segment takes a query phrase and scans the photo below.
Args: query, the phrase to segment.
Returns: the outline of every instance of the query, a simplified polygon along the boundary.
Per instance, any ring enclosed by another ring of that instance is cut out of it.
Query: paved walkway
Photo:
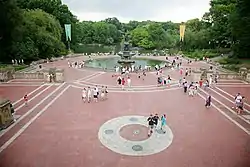
[[[157,165],[161,166],[182,167],[196,166],[201,167],[233,167],[237,166],[244,167],[250,164],[250,121],[250,103],[246,103],[244,115],[237,115],[232,108],[235,94],[241,91],[249,100],[250,90],[250,85],[238,80],[220,80],[216,86],[206,91],[200,90],[198,96],[190,97],[184,94],[182,89],[177,86],[176,81],[172,82],[170,87],[156,87],[156,73],[148,73],[144,81],[132,74],[132,88],[127,88],[123,91],[116,84],[116,78],[112,77],[112,73],[93,70],[68,68],[67,60],[61,60],[56,62],[45,64],[44,67],[58,67],[65,68],[66,82],[62,84],[47,84],[39,80],[13,80],[6,84],[0,84],[0,93],[13,101],[19,119],[7,129],[0,133],[0,167],[23,167],[32,166],[53,167],[57,166],[66,167],[82,166],[87,167],[118,167],[136,166],[151,167]],[[95,85],[102,86],[108,86],[109,95],[107,100],[96,103],[84,103],[81,99],[81,91],[83,87],[94,87]],[[146,119],[150,113],[167,114],[167,132],[163,133],[157,128],[152,137],[147,138]],[[213,106],[207,110],[204,106],[204,99],[209,92],[213,98]],[[197,68],[210,66],[204,63],[198,62],[189,65],[184,62],[184,66]],[[30,104],[25,108],[22,101],[22,97],[25,93],[29,93]],[[170,75],[177,80],[180,74],[176,71],[166,70],[163,74]],[[78,57],[73,60],[80,60],[84,57]]]

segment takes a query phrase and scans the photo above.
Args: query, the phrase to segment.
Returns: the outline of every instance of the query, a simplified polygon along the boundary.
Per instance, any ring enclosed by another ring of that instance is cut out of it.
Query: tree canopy
[[[147,21],[131,21],[128,23],[122,23],[115,17],[96,22],[88,21],[78,21],[66,5],[62,4],[61,0],[4,0],[0,2],[0,16],[1,20],[0,37],[0,62],[9,62],[13,59],[23,59],[29,61],[55,56],[59,56],[67,53],[66,46],[67,42],[65,37],[64,24],[72,24],[72,38],[71,45],[76,47],[83,44],[95,44],[108,46],[112,46],[121,43],[125,34],[129,36],[133,46],[148,50],[159,49],[157,50],[174,49],[191,52],[207,49],[211,50],[226,49],[232,51],[235,57],[244,58],[249,58],[250,50],[250,0],[211,0],[209,12],[204,13],[202,19],[195,18],[187,21],[184,41],[180,43],[179,32],[180,23],[174,23],[170,21],[163,22]]]

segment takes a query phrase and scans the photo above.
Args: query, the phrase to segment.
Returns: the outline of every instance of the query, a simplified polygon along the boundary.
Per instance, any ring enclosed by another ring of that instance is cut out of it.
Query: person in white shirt
[[[213,87],[212,86],[213,79],[211,75],[209,78],[209,87]]]
[[[134,72],[135,68],[133,64],[131,67],[132,72]]]
[[[238,104],[240,104],[243,98],[242,97],[240,93],[238,93],[235,97],[235,108],[239,107],[238,106]],[[234,108],[233,106],[232,108]]]
[[[85,103],[86,102],[87,92],[85,87],[82,91],[82,99],[84,102]]]
[[[119,66],[117,66],[116,69],[115,68],[117,75],[119,72]]]
[[[91,89],[92,88],[88,87],[87,94],[87,99],[88,103],[90,103],[92,94]]]
[[[131,78],[129,76],[127,79],[127,83],[129,88],[131,87]]]
[[[122,70],[122,74],[124,74],[126,70],[123,66]]]

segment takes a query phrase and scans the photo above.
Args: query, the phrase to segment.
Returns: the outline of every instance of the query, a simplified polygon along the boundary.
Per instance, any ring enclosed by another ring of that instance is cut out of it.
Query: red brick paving
[[[138,86],[153,85],[157,85],[157,77],[156,75],[151,73],[147,73],[147,75],[148,76],[144,77],[144,81],[141,77],[140,80],[137,75],[134,73],[135,74],[131,74],[131,85],[134,86]],[[113,74],[116,74],[114,73],[106,73],[96,77],[92,77],[94,78],[87,81],[85,82],[90,82],[95,83],[107,85],[117,85],[117,76],[112,77]],[[126,82],[125,84],[127,84]]]
[[[38,79],[36,80],[28,79],[16,79],[8,81],[11,83],[20,82],[25,82],[23,83],[28,82],[40,83],[45,81],[41,79],[42,80]]]
[[[249,136],[212,108],[208,109],[204,108],[204,101],[198,97],[190,98],[184,95],[182,91],[154,93],[145,94],[145,93],[124,94],[118,93],[110,94],[109,99],[106,101],[94,104],[84,104],[77,94],[80,94],[79,89],[72,88],[59,99],[11,145],[1,154],[0,159],[1,165],[10,167],[15,166],[41,166],[45,167],[56,166],[64,167],[79,166],[94,167],[101,166],[105,167],[112,166],[152,166],[156,162],[160,165],[168,164],[168,166],[180,167],[187,166],[194,166],[209,167],[213,166],[228,167],[240,166],[245,167],[249,161],[250,152],[247,152],[247,144],[249,141]],[[165,113],[167,114],[167,121],[173,132],[174,136],[173,142],[169,148],[162,152],[151,156],[141,157],[133,157],[120,155],[106,149],[99,141],[97,135],[99,127],[105,122],[110,119],[118,116],[129,115],[147,115],[152,112]],[[75,97],[70,104],[66,103],[69,97]],[[21,152],[25,149],[25,153]]]
[[[228,87],[218,86],[219,88],[225,91],[233,96],[234,96],[238,93],[241,93],[244,97],[245,95],[246,99],[250,99],[250,86],[248,87],[239,87],[241,86],[237,87]]]
[[[31,92],[40,86],[1,86],[0,84],[0,95],[4,97],[9,99],[9,100],[13,101],[13,102],[18,100],[23,97],[26,93],[30,93]]]
[[[78,69],[70,68],[66,67],[65,70],[65,79],[66,81],[70,81],[79,79],[84,78],[91,75],[95,73],[96,73],[98,72],[87,71],[82,69]]]
[[[44,107],[49,101],[47,100],[41,104],[36,107],[35,110],[34,110],[23,119],[22,116],[28,112],[43,99],[47,96],[48,96],[48,94],[54,90],[55,90],[56,87],[54,86],[55,87],[51,87],[36,98],[32,101],[29,103],[27,107],[25,106],[21,108],[21,109],[16,112],[16,114],[21,116],[20,119],[22,119],[21,121],[6,133],[2,136],[1,135],[0,146],[1,146],[7,141],[16,133],[20,130],[20,128],[24,126],[32,117],[34,117],[37,112],[41,111]]]
[[[32,108],[38,103],[51,93],[53,91],[58,87],[56,86],[52,86],[46,90],[37,97],[34,99],[28,101],[28,106],[25,106],[20,109],[17,111],[16,112],[17,115],[22,115]],[[33,96],[30,96],[29,98],[30,100]],[[33,95],[35,96],[36,94]],[[21,105],[23,102],[22,100],[22,102]],[[38,93],[40,93],[39,91]]]
[[[250,163],[250,137],[228,119],[213,108],[206,109],[204,106],[204,100],[199,97],[191,98],[183,94],[182,90],[148,93],[110,93],[108,100],[96,103],[84,104],[81,99],[81,89],[70,88],[32,124],[8,147],[4,151],[0,153],[0,167],[40,167],[53,167],[57,166],[64,167],[82,166],[87,167],[116,167],[141,166],[145,167],[160,166],[183,167],[248,167]],[[160,153],[151,156],[139,157],[123,156],[110,151],[99,142],[97,134],[100,126],[107,121],[115,117],[127,115],[148,115],[156,112],[159,114],[167,114],[167,122],[174,134],[174,139],[170,147]],[[67,81],[73,80],[85,77],[95,72],[86,72],[67,68],[66,61],[61,61],[54,64],[65,66]],[[52,99],[50,98],[42,104],[16,127],[9,131],[9,136],[1,139],[1,145],[36,114]],[[109,84],[113,83],[111,77],[104,74],[86,82],[94,82],[105,84]],[[156,79],[152,76],[146,84],[155,83]],[[174,76],[178,76],[178,72],[172,72]],[[34,103],[43,97],[38,97]],[[201,66],[198,62],[194,66]]]

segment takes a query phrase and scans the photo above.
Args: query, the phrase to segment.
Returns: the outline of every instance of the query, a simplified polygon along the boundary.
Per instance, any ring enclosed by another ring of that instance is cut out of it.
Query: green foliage
[[[4,64],[0,64],[0,72],[5,71],[10,71],[14,70],[15,71],[19,71],[24,69],[28,67],[27,65],[14,65]]]
[[[233,53],[234,57],[243,58],[249,58],[250,52],[250,5],[249,0],[211,0],[209,12],[205,13],[201,20],[196,18],[189,20],[185,23],[186,27],[184,41],[180,43],[179,36],[179,29],[180,23],[166,22],[142,21],[131,21],[128,23],[122,23],[115,17],[110,18],[97,22],[85,21],[79,22],[66,5],[60,0],[5,0],[0,2],[0,17],[1,21],[0,38],[0,61],[5,62],[9,62],[13,59],[18,59],[22,58],[27,61],[36,60],[42,58],[49,58],[53,56],[58,56],[66,54],[65,44],[67,44],[65,37],[64,24],[72,24],[72,35],[71,48],[76,52],[106,52],[113,51],[117,52],[120,48],[119,42],[122,44],[124,34],[129,35],[130,41],[134,47],[138,47],[146,52],[154,50],[167,50],[166,53],[175,54],[181,51],[191,58],[196,58],[200,59],[204,56],[212,58],[221,54]],[[226,62],[230,64],[236,62]]]
[[[65,50],[65,45],[61,41],[61,35],[62,29],[59,23],[55,18],[55,17],[39,9],[35,10],[24,10],[23,15],[24,19],[22,27],[23,30],[22,35],[24,38],[16,43],[13,47],[13,53],[20,56],[22,58],[29,61],[33,60],[50,58],[54,56],[60,56]]]
[[[96,52],[102,53],[106,53],[111,52],[115,50],[115,47],[114,46],[110,46],[96,45],[90,45],[83,44],[79,45],[76,45],[72,46],[72,50],[73,49],[75,53],[89,53],[87,54],[94,53],[98,53]]]
[[[98,44],[111,45],[121,41],[121,32],[118,30],[117,25],[108,23],[103,21],[104,22],[89,22],[85,21],[87,22],[80,22],[76,24],[76,29],[77,33],[76,37],[77,43],[86,44]]]
[[[20,9],[16,6],[15,0],[1,0],[0,3],[0,21],[1,19],[0,26],[0,62],[6,62],[10,60],[14,57],[12,56],[11,55],[11,48],[12,44],[18,36],[19,32],[19,25],[20,27],[22,21],[22,17]]]

